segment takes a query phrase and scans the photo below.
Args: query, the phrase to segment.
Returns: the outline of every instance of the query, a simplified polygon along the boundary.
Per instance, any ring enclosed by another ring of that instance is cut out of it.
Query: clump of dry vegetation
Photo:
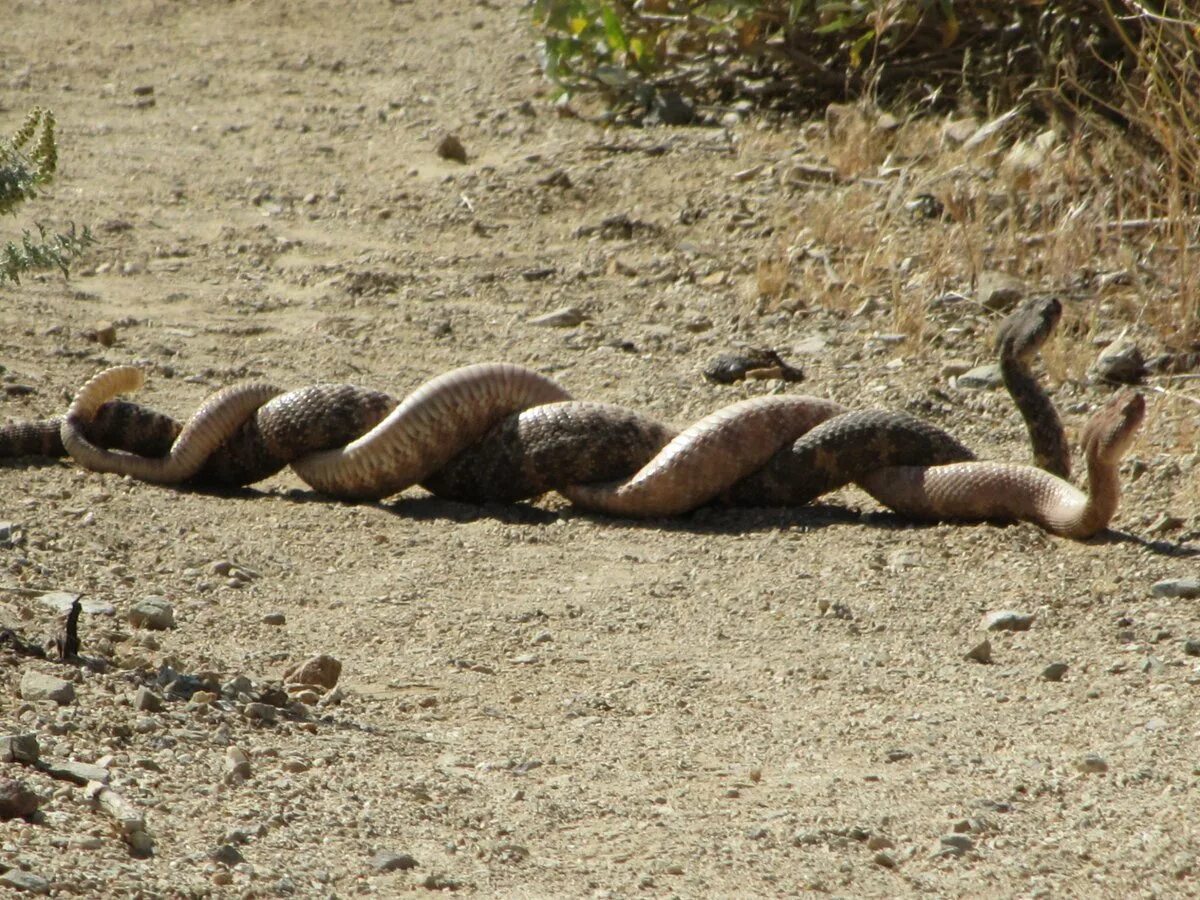
[[[749,100],[762,110],[809,113],[854,104],[861,114],[832,119],[821,152],[844,189],[807,194],[796,217],[798,233],[783,262],[767,260],[758,267],[759,292],[777,300],[796,265],[815,267],[834,296],[908,296],[896,271],[901,262],[929,283],[995,268],[1061,287],[1103,284],[1124,316],[1153,327],[1172,349],[1200,349],[1200,285],[1196,259],[1200,198],[1200,9],[1185,0],[1023,0],[979,3],[872,0],[851,3],[820,0],[533,0],[534,21],[542,32],[546,71],[566,94],[598,93],[618,120],[681,104],[710,120],[736,102]],[[889,246],[886,234],[917,193],[927,195],[936,211],[920,247]],[[948,139],[945,117],[978,123]],[[911,331],[920,317],[896,307],[897,324]],[[839,251],[840,265],[830,266],[829,249]],[[884,127],[876,109],[892,111]]]

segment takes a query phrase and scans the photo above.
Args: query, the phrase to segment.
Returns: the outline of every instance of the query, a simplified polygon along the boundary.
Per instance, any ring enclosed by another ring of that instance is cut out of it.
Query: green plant
[[[671,93],[718,115],[732,102],[806,115],[846,102],[898,106],[911,121],[930,111],[995,119],[1014,109],[1011,128],[987,146],[1000,151],[1007,142],[1050,129],[1070,148],[1062,170],[1041,163],[1011,184],[1010,235],[993,234],[978,224],[964,229],[976,270],[984,261],[980,249],[1002,237],[1014,260],[1028,257],[1023,231],[1041,232],[1033,266],[1056,278],[1110,253],[1113,246],[1133,243],[1162,264],[1163,296],[1145,302],[1144,317],[1184,348],[1200,339],[1200,256],[1195,252],[1200,216],[1200,9],[1195,0],[528,0],[541,39],[545,71],[565,95],[597,94],[618,120],[638,120]],[[829,161],[845,176],[865,171],[861,142],[844,139],[827,147]],[[949,152],[934,130],[916,154]],[[886,146],[869,127],[859,134],[878,153]],[[848,228],[852,217],[829,215],[832,230]],[[849,153],[853,166],[837,161]]]
[[[1006,31],[1016,17],[1033,15],[1043,4],[1030,0],[1007,3],[956,3],[951,0],[584,0],[531,0],[533,21],[542,34],[546,71],[567,93],[596,88],[615,100],[629,99],[630,88],[660,90],[668,86],[697,100],[720,101],[743,96],[774,107],[807,108],[860,95],[872,86],[886,90],[919,80],[934,82],[964,76],[963,57],[986,40],[989,54],[977,54],[973,65],[999,75],[1007,48],[1017,40]]]
[[[20,205],[37,197],[40,190],[53,181],[57,168],[57,147],[55,133],[55,120],[51,111],[34,108],[17,132],[7,140],[0,138],[0,214],[15,214]],[[69,261],[94,240],[87,228],[78,233],[73,225],[64,233],[50,233],[43,225],[36,224],[36,235],[28,229],[23,230],[19,242],[8,241],[0,249],[0,284],[9,281],[18,283],[23,272],[57,267],[66,275]]]
[[[1200,92],[1200,13],[1194,0],[723,0],[530,0],[533,23],[541,35],[545,70],[563,93],[599,92],[611,106],[650,105],[649,98],[669,90],[704,105],[748,99],[761,106],[803,111],[821,110],[830,103],[864,99],[921,101],[922,106],[952,109],[965,102],[1000,110],[1022,103],[1039,118],[1095,114],[1132,130],[1134,139],[1184,165],[1182,180],[1200,181],[1200,156],[1195,140]]]

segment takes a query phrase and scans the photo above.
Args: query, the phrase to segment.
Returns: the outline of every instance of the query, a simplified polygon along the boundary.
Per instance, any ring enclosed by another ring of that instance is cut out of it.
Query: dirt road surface
[[[96,764],[144,819],[154,852],[140,859],[82,787],[13,761],[0,769],[40,793],[40,814],[0,823],[0,869],[56,896],[357,896],[438,892],[509,897],[901,896],[1185,896],[1197,891],[1199,620],[1195,600],[1153,594],[1154,583],[1198,575],[1195,408],[1151,394],[1148,424],[1122,469],[1126,494],[1111,533],[1084,544],[1049,537],[1030,525],[911,525],[849,488],[801,510],[707,510],[673,521],[627,522],[579,513],[557,496],[515,507],[453,504],[414,490],[386,502],[351,505],[320,499],[289,472],[230,496],[176,491],[30,459],[0,467],[0,625],[40,640],[56,617],[44,591],[83,593],[83,654],[109,659],[105,673],[14,655],[3,657],[0,732],[37,734],[41,759]],[[146,365],[145,402],[184,418],[212,389],[241,380],[351,382],[399,394],[464,363],[507,359],[551,375],[578,397],[627,405],[679,426],[743,397],[791,390],[917,413],[954,432],[987,458],[1029,461],[1025,432],[1002,390],[967,390],[951,376],[990,359],[995,316],[973,303],[970,266],[932,273],[926,258],[952,232],[902,213],[910,191],[898,181],[858,184],[808,178],[796,158],[823,165],[824,123],[775,126],[720,110],[709,127],[609,129],[555,107],[518,2],[11,2],[0,35],[0,121],[10,133],[32,105],[51,106],[60,121],[61,179],[30,217],[91,225],[100,241],[67,280],[47,274],[0,292],[5,419],[59,414],[78,385],[107,364]],[[800,236],[841,197],[876,216],[868,246],[898,254],[894,294],[855,283],[862,248],[826,252]],[[806,371],[807,383],[708,384],[699,373],[709,358],[738,346],[772,347]],[[266,713],[257,705],[290,664],[324,653],[342,664],[335,696]],[[1053,387],[1072,433],[1109,393],[1069,368]],[[1070,296],[1072,314],[1118,333],[1122,306],[1087,292]],[[21,696],[29,671],[72,681],[76,698],[65,706]],[[171,604],[175,627],[157,632],[128,623],[129,607],[151,595]],[[984,633],[984,614],[1009,609],[1035,616],[1028,631]],[[437,155],[445,134],[462,141],[466,163]],[[532,321],[567,306],[579,312],[558,328]],[[1063,335],[1057,354],[1096,354]],[[988,636],[991,664],[964,658]]]

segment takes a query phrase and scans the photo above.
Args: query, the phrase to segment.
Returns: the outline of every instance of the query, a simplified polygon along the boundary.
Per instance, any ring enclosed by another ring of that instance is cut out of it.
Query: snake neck
[[[1093,536],[1107,527],[1118,507],[1120,496],[1120,488],[1118,468],[1116,464],[1095,459],[1090,453],[1087,460],[1088,491],[1086,503],[1071,531],[1073,536],[1083,538]]]
[[[1040,468],[1066,480],[1070,475],[1070,452],[1059,416],[1050,397],[1034,377],[1022,360],[1003,355],[1000,364],[1004,384],[1025,422],[1036,465]]]

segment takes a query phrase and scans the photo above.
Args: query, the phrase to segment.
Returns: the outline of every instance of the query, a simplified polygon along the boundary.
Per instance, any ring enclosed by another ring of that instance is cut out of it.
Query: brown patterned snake
[[[52,435],[57,426],[64,449],[87,468],[163,483],[249,484],[288,466],[320,493],[347,499],[379,499],[420,483],[442,496],[473,500],[520,500],[557,489],[582,508],[635,518],[681,514],[715,500],[744,505],[798,505],[853,480],[900,514],[925,519],[1027,519],[1056,534],[1085,539],[1106,527],[1119,501],[1118,465],[1144,416],[1144,400],[1137,394],[1117,395],[1083,429],[1090,492],[1084,493],[1056,475],[1035,467],[976,461],[968,449],[932,425],[901,413],[851,412],[826,399],[791,395],[744,400],[711,414],[679,434],[634,412],[605,404],[572,401],[560,386],[533,371],[504,363],[462,368],[435,378],[398,403],[387,395],[347,385],[318,385],[286,393],[264,384],[229,387],[211,396],[182,428],[169,417],[112,397],[141,386],[142,371],[128,366],[105,370],[82,387],[64,419],[0,428],[0,455],[61,452]],[[1001,330],[999,351],[1011,391],[1030,424],[1036,457],[1043,466],[1063,466],[1066,446],[1056,414],[1049,425],[1037,406],[1054,409],[1028,371],[1027,360],[1055,326],[1057,303],[1025,306]]]

